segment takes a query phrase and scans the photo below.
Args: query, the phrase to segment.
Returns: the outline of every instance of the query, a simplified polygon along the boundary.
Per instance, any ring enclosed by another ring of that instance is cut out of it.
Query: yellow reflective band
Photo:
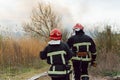
[[[52,56],[50,56],[50,60],[51,64],[53,64],[53,60]]]
[[[54,51],[56,52],[51,52],[46,55],[49,56],[50,56],[50,61],[52,65],[53,63],[53,57],[51,56],[55,55],[59,55],[60,53],[62,60],[63,64],[65,64],[65,60],[64,55],[65,54],[67,53],[64,51]]]
[[[77,57],[72,57],[72,60],[79,60],[86,61],[90,61],[92,59],[90,58],[85,58],[79,57],[81,58]]]
[[[55,66],[53,66],[53,71],[55,71]]]
[[[48,71],[48,74],[65,74],[70,72],[70,70],[66,71],[67,70],[63,71]]]
[[[90,53],[93,55],[97,55],[97,53]]]
[[[51,52],[46,55],[49,56],[50,56],[62,54],[66,54],[66,52],[64,51],[54,51],[56,52]]]
[[[79,44],[79,46],[86,45],[91,45],[91,43],[89,42],[84,42],[82,43],[78,43],[74,44],[74,46],[78,46]]]
[[[80,58],[78,57],[77,57],[72,57],[72,60],[82,60],[81,56]]]
[[[82,61],[91,61],[91,58],[83,58]]]
[[[84,42],[82,43],[77,43],[72,46],[75,46],[77,49],[77,53],[79,50],[79,46],[83,46],[86,45],[87,47],[87,51],[89,51],[89,45],[91,45],[91,43],[89,42]]]
[[[64,55],[62,53],[61,55],[63,64],[66,64],[65,61]]]
[[[90,77],[87,75],[81,75],[81,77]]]

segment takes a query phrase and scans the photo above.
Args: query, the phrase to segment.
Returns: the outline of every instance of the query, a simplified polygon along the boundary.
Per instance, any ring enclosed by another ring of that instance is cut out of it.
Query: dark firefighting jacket
[[[91,39],[93,38],[88,37],[90,36],[85,35],[83,31],[76,32],[76,35],[71,36],[68,40],[67,43],[74,53],[74,57],[73,55],[72,60],[78,60],[87,61],[91,61],[91,58],[94,62],[95,61],[96,55],[96,46],[93,40]],[[81,53],[82,52],[86,52],[87,53],[86,56],[83,57],[82,55],[82,57],[77,55],[77,53]]]
[[[64,75],[65,75],[71,71],[69,69],[68,71],[66,65],[68,65],[68,61],[72,58],[72,54],[73,54],[71,50],[70,52],[70,50],[67,44],[66,44],[62,42],[59,43],[61,44],[54,45],[50,45],[50,44],[46,46],[46,48],[42,51],[40,53],[40,58],[43,59],[47,59],[47,63],[51,65],[50,70],[49,68],[48,74],[51,76],[56,76],[59,75],[57,76]]]

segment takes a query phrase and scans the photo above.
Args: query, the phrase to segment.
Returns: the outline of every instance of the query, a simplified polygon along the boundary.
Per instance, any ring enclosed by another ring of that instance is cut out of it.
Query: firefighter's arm
[[[94,54],[92,54],[91,66],[96,67],[97,66],[96,59],[96,55]]]
[[[67,40],[67,44],[69,47],[70,50],[72,48],[73,40],[71,37]]]
[[[73,54],[72,50],[70,50],[68,44],[65,43],[64,46],[63,46],[67,54],[66,57],[67,60],[70,60],[72,58]]]
[[[91,62],[91,66],[96,67],[97,66],[96,59],[97,54],[96,50],[96,46],[93,40],[92,39],[90,40],[91,42],[90,50],[92,59]]]
[[[47,55],[46,48],[42,51],[40,51],[39,55],[41,59],[46,59],[47,57]]]
[[[46,59],[46,56],[44,52],[42,50],[40,53],[40,58],[42,59]]]

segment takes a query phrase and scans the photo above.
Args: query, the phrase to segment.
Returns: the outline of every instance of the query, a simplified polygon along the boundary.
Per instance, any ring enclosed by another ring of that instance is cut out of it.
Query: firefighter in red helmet
[[[96,58],[96,46],[93,40],[92,39],[92,38],[85,34],[83,30],[84,30],[84,27],[80,24],[76,24],[73,28],[74,32],[75,30],[75,35],[71,36],[68,40],[67,43],[67,45],[68,43],[70,50],[71,48],[74,53],[73,57],[72,58],[73,67],[74,71],[74,76],[75,80],[81,80],[79,79],[85,80],[89,80],[88,71],[88,66],[90,61],[92,66],[96,66],[96,62],[95,64]]]
[[[70,69],[70,65],[68,65],[68,61],[72,58],[72,54],[73,54],[71,50],[70,52],[70,50],[67,44],[66,44],[61,41],[62,35],[61,31],[58,29],[57,28],[53,29],[50,33],[50,42],[49,40],[48,44],[44,50],[40,52],[40,58],[43,59],[47,59],[47,63],[51,65],[49,71],[48,70],[48,75],[50,76],[52,80],[71,80],[69,79]]]

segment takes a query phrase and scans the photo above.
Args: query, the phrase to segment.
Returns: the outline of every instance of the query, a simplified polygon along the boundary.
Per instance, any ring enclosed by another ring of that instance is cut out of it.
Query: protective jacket
[[[96,56],[96,46],[92,39],[93,38],[88,37],[90,36],[85,35],[83,31],[76,32],[76,35],[71,36],[68,40],[67,43],[68,44],[70,48],[72,48],[73,53],[74,51],[74,57],[73,55],[72,59],[75,60],[90,61],[91,59],[94,60],[95,60]],[[86,55],[84,56],[78,56],[78,53],[84,53],[82,52],[86,52]]]
[[[51,65],[50,70],[49,68],[48,74],[51,76],[58,76],[56,75],[61,76],[65,75],[70,72],[70,68],[69,70],[67,70],[67,66],[65,65],[68,65],[68,61],[72,58],[72,54],[73,54],[71,50],[70,52],[68,45],[62,42],[59,43],[61,44],[51,45],[50,44],[46,46],[46,48],[42,51],[40,53],[40,58],[43,59],[47,59],[47,63]]]

